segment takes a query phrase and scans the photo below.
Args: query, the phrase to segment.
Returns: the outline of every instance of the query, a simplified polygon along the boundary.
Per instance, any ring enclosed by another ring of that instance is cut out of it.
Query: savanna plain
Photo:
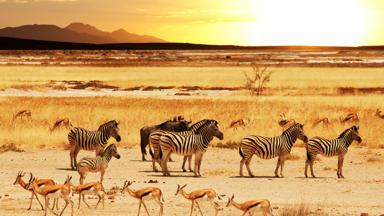
[[[384,76],[382,68],[372,67],[268,67],[272,74],[261,96],[251,96],[244,86],[244,72],[252,73],[250,66],[161,66],[131,67],[39,66],[0,66],[0,123],[0,215],[44,215],[35,199],[31,210],[27,210],[31,194],[18,185],[12,185],[19,170],[30,172],[40,178],[51,178],[62,184],[68,174],[74,177],[73,183],[78,184],[79,173],[70,170],[69,147],[66,128],[49,131],[57,119],[68,118],[73,126],[96,130],[100,124],[113,119],[118,120],[122,140],[118,143],[112,138],[108,143],[116,143],[121,159],[112,159],[105,175],[104,184],[106,191],[122,186],[125,180],[135,181],[131,188],[154,186],[161,188],[164,194],[164,215],[182,215],[189,214],[191,202],[175,194],[178,184],[188,184],[186,191],[204,188],[214,188],[222,198],[217,202],[224,208],[218,215],[242,215],[241,211],[232,207],[225,207],[228,198],[234,194],[236,202],[264,198],[270,200],[274,215],[359,215],[364,212],[374,216],[384,214],[384,142],[383,131],[384,119],[380,117],[379,111],[384,109]],[[337,138],[342,131],[358,123],[340,120],[349,113],[357,113],[359,118],[359,132],[363,143],[353,142],[344,160],[344,179],[338,179],[336,174],[337,157],[329,158],[318,156],[314,167],[318,178],[304,178],[304,169],[306,154],[305,144],[301,141],[296,142],[284,169],[284,178],[275,178],[273,172],[278,159],[264,160],[254,157],[250,165],[256,177],[239,177],[239,161],[238,146],[241,138],[247,135],[277,136],[283,132],[278,122],[282,114],[304,125],[304,131],[309,138],[316,136],[327,138]],[[139,130],[144,126],[162,123],[176,115],[182,115],[188,120],[195,122],[205,118],[217,120],[224,135],[224,140],[213,139],[203,159],[202,166],[202,177],[197,178],[191,173],[181,171],[182,157],[173,155],[175,162],[169,162],[171,177],[163,177],[161,173],[152,172],[151,163],[141,161]],[[127,195],[116,194],[107,197],[104,208],[89,209],[84,205],[77,210],[77,194],[71,199],[75,201],[74,215],[136,215],[139,201]],[[13,119],[14,114],[22,110],[31,110],[31,118]],[[201,207],[205,215],[215,215],[214,209],[208,203],[202,202]],[[155,202],[147,201],[151,215],[158,215],[158,207]],[[232,121],[244,118],[246,125],[236,128],[230,126]],[[81,150],[78,159],[87,156],[94,156],[94,152]],[[85,181],[95,181],[99,179],[99,174],[90,174]],[[318,120],[327,117],[329,124],[314,124]],[[89,203],[96,203],[95,197],[88,196]],[[256,211],[255,215],[262,215],[262,211]],[[63,215],[71,214],[68,208]],[[196,209],[193,215],[200,215]],[[28,174],[23,179],[28,182]]]

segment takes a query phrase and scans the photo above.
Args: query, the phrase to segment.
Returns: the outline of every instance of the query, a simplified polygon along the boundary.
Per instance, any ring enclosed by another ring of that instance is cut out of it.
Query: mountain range
[[[42,25],[38,24],[30,25],[25,25],[17,27],[7,27],[0,30],[0,37],[4,37],[28,39],[51,41],[65,42],[80,43],[103,44],[120,43],[165,43],[166,41],[162,39],[152,36],[144,35],[140,35],[128,32],[123,29],[119,29],[115,31],[111,32],[103,31],[91,25],[77,22],[78,23],[73,23],[63,28],[61,28],[55,25]]]

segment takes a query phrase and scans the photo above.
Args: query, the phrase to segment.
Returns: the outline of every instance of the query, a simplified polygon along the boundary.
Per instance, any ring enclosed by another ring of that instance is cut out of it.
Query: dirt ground
[[[277,159],[267,160],[262,160],[255,157],[251,164],[253,172],[259,177],[251,178],[238,176],[240,157],[237,150],[214,148],[210,148],[205,155],[202,164],[202,177],[196,178],[190,173],[181,172],[181,157],[174,155],[175,162],[169,163],[172,177],[164,177],[159,173],[152,172],[151,162],[141,162],[139,149],[118,149],[122,159],[112,159],[104,180],[104,186],[108,190],[114,186],[122,187],[124,180],[137,181],[130,187],[137,188],[152,186],[157,186],[163,190],[165,202],[164,215],[176,215],[189,214],[191,203],[182,197],[174,195],[178,184],[188,184],[186,190],[190,191],[196,189],[212,187],[221,195],[226,195],[218,202],[224,207],[229,195],[235,194],[235,200],[240,201],[263,198],[269,199],[272,205],[274,215],[281,215],[283,210],[297,204],[304,204],[310,211],[312,215],[359,215],[364,212],[374,215],[384,214],[384,169],[382,165],[384,149],[351,148],[345,159],[344,170],[345,179],[337,179],[335,170],[337,163],[337,158],[327,158],[321,157],[315,164],[315,173],[319,178],[304,178],[303,172],[305,157],[305,149],[296,147],[292,151],[293,159],[286,162],[284,172],[285,178],[273,178],[273,172]],[[60,183],[64,181],[67,174],[74,176],[73,183],[78,184],[78,172],[67,170],[69,166],[69,152],[62,150],[43,150],[31,152],[7,152],[0,155],[0,180],[0,215],[44,215],[35,200],[31,211],[27,211],[30,194],[18,185],[12,185],[19,170],[30,171],[40,178],[51,178]],[[72,198],[75,202],[74,215],[137,215],[138,201],[128,195],[117,194],[114,199],[107,199],[103,210],[100,206],[97,210],[86,208],[83,204],[81,209],[77,210],[77,194]],[[220,212],[219,215],[241,215],[242,211],[229,207]],[[152,216],[158,214],[158,206],[153,201],[147,201]],[[202,202],[201,206],[206,215],[215,215],[209,204]],[[86,182],[99,179],[99,174],[91,174],[87,177]],[[93,152],[80,151],[79,158],[88,155],[93,155]],[[90,197],[88,202],[94,204],[97,199]],[[144,183],[155,179],[159,183]],[[66,210],[63,215],[70,215],[70,211]],[[199,215],[197,209],[193,215]],[[145,215],[144,208],[141,215]],[[28,180],[27,176],[23,179]]]

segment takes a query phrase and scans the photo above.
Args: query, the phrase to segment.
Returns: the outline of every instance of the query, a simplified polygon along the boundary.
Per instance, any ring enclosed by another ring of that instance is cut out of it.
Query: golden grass
[[[223,147],[230,146],[236,148],[242,137],[251,134],[269,136],[281,135],[282,130],[277,123],[280,113],[284,112],[287,116],[305,124],[305,130],[308,137],[318,136],[330,138],[335,138],[346,128],[351,125],[338,123],[339,115],[352,110],[358,112],[361,118],[360,131],[364,145],[375,148],[384,141],[382,134],[382,127],[383,121],[373,115],[377,106],[384,107],[384,96],[371,96],[327,97],[323,96],[309,97],[269,96],[257,98],[249,97],[220,97],[216,99],[185,99],[181,100],[170,99],[111,97],[58,98],[42,97],[0,97],[0,123],[0,145],[15,143],[20,149],[47,148],[67,148],[67,131],[63,129],[50,134],[49,129],[57,118],[68,117],[73,125],[95,130],[102,123],[112,119],[119,120],[123,139],[120,146],[130,147],[139,146],[139,131],[141,127],[162,122],[177,114],[181,114],[195,122],[204,118],[217,119],[226,138],[222,141],[214,139],[213,144]],[[22,109],[30,109],[32,113],[32,121],[17,120],[14,124],[11,123],[13,114]],[[231,121],[243,117],[249,117],[251,121],[244,129],[233,130],[228,127]],[[326,116],[330,119],[332,124],[329,128],[319,127],[311,128],[311,123],[317,116]],[[360,145],[355,142],[352,146]]]
[[[288,207],[286,207],[280,210],[279,213],[280,216],[310,216],[308,215],[315,216],[325,216],[329,214],[327,214],[323,212],[319,209],[316,210],[318,211],[312,211],[310,206],[309,205],[302,203],[299,204],[295,204]]]
[[[61,67],[39,66],[1,66],[0,71],[2,78],[0,81],[0,88],[6,88],[15,87],[24,89],[33,87],[38,89],[52,80],[60,81],[65,80],[87,81],[92,80],[99,80],[103,81],[107,84],[124,88],[130,88],[140,86],[174,86],[178,87],[185,86],[216,87],[238,87],[243,86],[244,82],[243,71],[250,71],[250,67],[116,67]],[[381,68],[340,68],[281,67],[277,68],[270,68],[273,72],[269,86],[277,91],[273,93],[278,93],[281,91],[291,91],[291,93],[297,93],[297,89],[305,89],[316,94],[321,88],[331,88],[332,94],[332,88],[343,87],[380,87],[384,86],[384,81]]]

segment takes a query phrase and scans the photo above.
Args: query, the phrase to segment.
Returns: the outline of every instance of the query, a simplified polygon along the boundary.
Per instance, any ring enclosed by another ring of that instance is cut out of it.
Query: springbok
[[[12,122],[13,122],[18,118],[20,118],[22,121],[24,117],[28,120],[31,120],[31,116],[32,114],[31,110],[25,109],[26,110],[22,110],[13,115]]]
[[[68,205],[71,204],[71,215],[73,215],[73,202],[70,197],[70,194],[72,185],[70,181],[71,181],[72,177],[68,176],[64,184],[62,185],[59,184],[51,185],[45,187],[39,188],[36,182],[36,178],[34,178],[31,172],[31,176],[28,185],[28,189],[32,188],[34,192],[35,192],[45,197],[45,216],[47,215],[47,211],[49,202],[49,199],[55,199],[62,198],[64,199],[66,203],[59,215],[61,216]],[[51,208],[50,211],[56,215],[56,214]]]
[[[163,203],[164,201],[162,192],[160,188],[154,187],[150,187],[144,188],[137,190],[130,189],[129,186],[134,182],[129,181],[125,181],[123,187],[121,191],[122,195],[126,191],[133,197],[139,200],[139,207],[137,216],[141,215],[140,214],[141,207],[142,203],[144,207],[148,216],[151,216],[150,215],[146,206],[144,202],[144,199],[153,199],[159,204],[160,208],[160,216],[164,215],[163,214]]]
[[[203,214],[200,207],[198,203],[198,199],[199,200],[206,198],[206,200],[212,204],[217,215],[218,211],[217,203],[215,204],[214,200],[217,196],[217,194],[215,190],[210,188],[206,189],[202,189],[193,191],[189,193],[188,193],[183,189],[188,185],[186,184],[182,186],[181,187],[178,183],[178,187],[176,192],[175,195],[176,197],[179,193],[180,194],[186,199],[190,200],[192,203],[191,207],[190,216],[192,216],[192,215],[194,208],[195,203],[201,215],[203,215]]]
[[[60,118],[62,119],[57,119],[53,125],[53,126],[49,128],[50,130],[50,132],[52,132],[62,127],[64,127],[69,130],[69,128],[70,130],[73,126],[70,121],[69,118]]]
[[[351,112],[349,113],[348,113],[344,116],[340,116],[339,121],[340,119],[340,123],[345,124],[343,123],[352,122],[354,124],[359,124],[359,118],[357,113],[355,112]]]
[[[229,128],[235,129],[236,130],[240,127],[245,128],[246,125],[250,122],[249,118],[241,118],[236,120],[235,120],[230,123]]]
[[[23,188],[26,190],[30,191],[32,194],[31,198],[30,199],[30,204],[27,210],[31,210],[32,202],[34,197],[36,197],[36,199],[39,203],[43,211],[44,209],[44,208],[37,195],[33,190],[33,189],[27,187],[27,183],[22,179],[25,175],[25,172],[19,171],[16,178],[15,182],[13,183],[14,185],[18,184]],[[36,182],[36,183],[38,187],[45,186],[53,185],[56,183],[51,179],[38,179]],[[55,205],[54,203],[53,207]]]
[[[312,125],[312,128],[316,127],[317,125],[322,124],[322,126],[328,128],[328,127],[330,124],[330,122],[328,118],[326,117],[322,118],[319,118],[315,119]]]
[[[96,210],[98,205],[102,200],[103,208],[104,208],[105,197],[105,193],[104,188],[101,182],[97,181],[98,182],[92,182],[81,184],[77,186],[73,186],[72,189],[73,190],[72,195],[75,193],[79,194],[79,200],[78,209],[80,209],[81,202],[81,198],[82,198],[84,203],[86,204],[88,208],[90,208],[89,204],[85,201],[85,195],[96,195],[99,199],[95,207]]]
[[[259,208],[263,211],[263,216],[272,215],[272,209],[269,200],[265,199],[251,200],[241,203],[238,203],[234,201],[234,196],[233,194],[231,198],[228,198],[228,201],[226,207],[229,207],[229,205],[233,205],[236,208],[242,211],[244,211],[243,212],[242,216],[246,215],[248,213],[249,215],[253,215],[254,212],[253,211],[254,209]]]
[[[379,109],[377,109],[375,115],[376,116],[382,119],[384,119],[384,113]]]
[[[296,123],[294,119],[288,119],[285,115],[285,113],[281,113],[283,114],[280,114],[280,118],[278,122],[278,123],[280,126],[281,128],[282,126],[283,131],[285,130]]]

